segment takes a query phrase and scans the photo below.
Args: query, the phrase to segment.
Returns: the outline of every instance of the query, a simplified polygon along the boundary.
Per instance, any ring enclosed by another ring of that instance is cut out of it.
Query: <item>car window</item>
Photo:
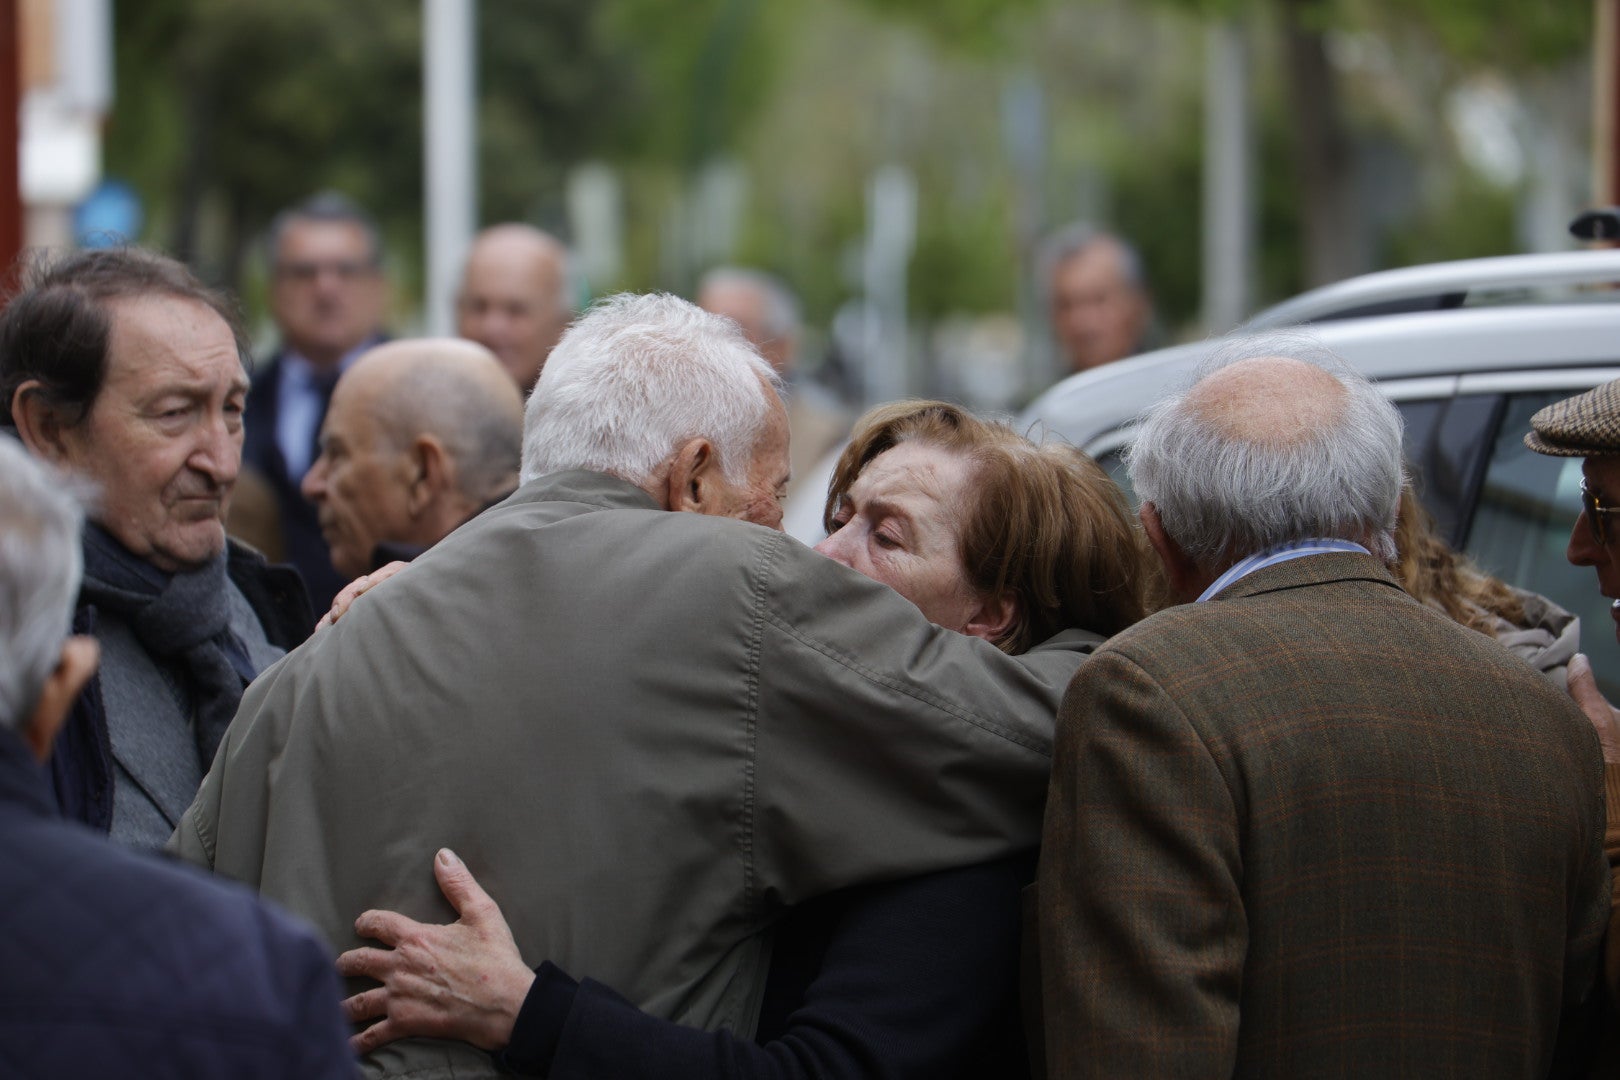
[[[1572,528],[1579,514],[1580,458],[1556,458],[1534,453],[1522,444],[1532,414],[1542,407],[1569,396],[1568,390],[1509,396],[1497,434],[1492,442],[1477,506],[1463,548],[1482,568],[1502,579],[1546,597],[1581,617],[1581,649],[1589,654],[1603,691],[1614,701],[1620,691],[1620,653],[1608,601],[1600,595],[1593,569],[1569,564],[1564,554]]]
[[[1455,547],[1459,545],[1466,523],[1467,509],[1474,501],[1502,401],[1501,395],[1482,394],[1397,402],[1405,423],[1404,452],[1415,473],[1420,497],[1435,519],[1439,535]]]

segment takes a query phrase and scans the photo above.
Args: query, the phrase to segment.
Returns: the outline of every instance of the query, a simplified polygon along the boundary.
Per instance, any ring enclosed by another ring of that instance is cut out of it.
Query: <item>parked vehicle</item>
[[[1610,698],[1620,697],[1620,656],[1607,601],[1600,596],[1591,569],[1569,566],[1563,553],[1579,508],[1580,459],[1557,459],[1531,453],[1521,442],[1535,410],[1620,376],[1620,251],[1591,251],[1472,260],[1376,273],[1316,290],[1262,312],[1245,330],[1301,328],[1373,379],[1399,407],[1406,421],[1406,452],[1417,476],[1420,495],[1450,542],[1505,581],[1547,596],[1582,617],[1584,645]],[[1033,402],[1021,417],[1031,432],[1059,436],[1089,451],[1125,483],[1119,454],[1130,442],[1138,415],[1166,389],[1181,384],[1217,343],[1205,342],[1157,351],[1065,379]]]

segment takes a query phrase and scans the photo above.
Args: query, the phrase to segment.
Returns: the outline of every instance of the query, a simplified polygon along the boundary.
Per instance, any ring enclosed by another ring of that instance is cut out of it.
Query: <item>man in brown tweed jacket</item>
[[[1570,1031],[1592,994],[1609,906],[1609,871],[1603,855],[1602,759],[1591,727],[1570,700],[1495,643],[1410,600],[1387,573],[1401,475],[1399,414],[1371,385],[1317,345],[1278,337],[1229,346],[1188,389],[1155,407],[1141,425],[1129,463],[1145,526],[1182,603],[1115,637],[1079,671],[1060,712],[1038,887],[1047,1057],[1053,1076],[1538,1077],[1564,1061]]]

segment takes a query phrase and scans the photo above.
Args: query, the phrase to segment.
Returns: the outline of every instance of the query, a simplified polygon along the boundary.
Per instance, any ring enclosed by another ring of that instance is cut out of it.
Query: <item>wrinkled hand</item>
[[[325,613],[317,623],[314,629],[318,631],[331,626],[347,612],[357,598],[384,581],[390,578],[410,564],[402,561],[395,561],[387,564],[370,574],[360,576],[344,586],[335,597],[329,611]]]
[[[1577,653],[1567,665],[1567,681],[1569,693],[1585,714],[1598,734],[1605,763],[1620,764],[1620,723],[1615,710],[1603,696],[1597,686],[1588,656]]]
[[[345,976],[366,976],[382,982],[383,986],[354,995],[342,1004],[351,1023],[383,1018],[350,1040],[357,1053],[367,1053],[400,1038],[420,1036],[459,1039],[489,1051],[505,1046],[535,975],[525,964],[499,908],[450,849],[441,849],[434,860],[434,872],[443,893],[461,918],[450,925],[422,924],[394,912],[369,910],[356,919],[356,932],[392,948],[360,948],[343,953],[337,960],[338,971]]]

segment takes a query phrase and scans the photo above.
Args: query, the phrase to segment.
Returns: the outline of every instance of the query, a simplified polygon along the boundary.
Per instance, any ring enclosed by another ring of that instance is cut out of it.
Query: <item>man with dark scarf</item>
[[[84,578],[74,618],[74,632],[94,635],[102,645],[102,670],[77,699],[51,759],[56,795],[63,812],[136,847],[157,848],[167,839],[205,774],[248,681],[306,636],[312,620],[302,583],[292,569],[267,566],[259,554],[227,540],[221,523],[241,461],[243,406],[248,386],[247,351],[231,307],[174,260],[133,249],[80,252],[28,270],[23,289],[0,315],[0,386],[12,425],[29,451],[88,481],[98,492],[84,541]]]

